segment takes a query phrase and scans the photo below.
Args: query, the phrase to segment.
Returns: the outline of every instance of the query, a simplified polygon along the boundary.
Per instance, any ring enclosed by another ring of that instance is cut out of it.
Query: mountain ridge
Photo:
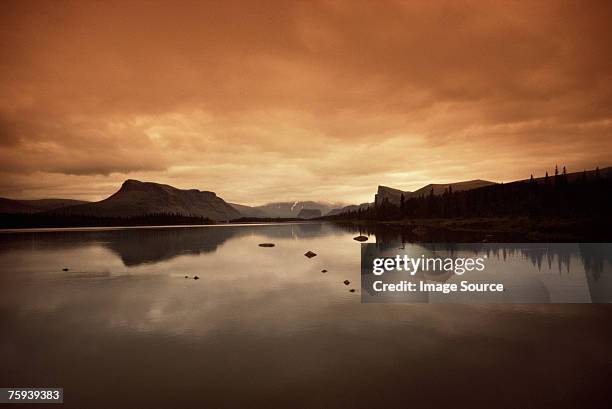
[[[240,212],[234,208],[213,192],[209,191],[201,191],[197,189],[179,189],[169,185],[152,182],[143,182],[129,178],[122,185],[119,190],[107,198],[100,201],[62,208],[56,211],[61,214],[84,215],[90,215],[102,217],[124,217],[141,216],[149,214],[173,214],[189,216],[205,217],[215,221],[227,221],[241,217]]]
[[[338,203],[330,203],[314,201],[287,201],[283,202],[273,202],[257,206],[250,206],[231,204],[242,213],[244,211],[249,214],[243,214],[248,217],[259,217],[282,218],[297,218],[302,210],[319,210],[322,215],[326,215],[338,205]]]
[[[12,214],[25,213],[38,213],[52,210],[64,207],[75,205],[85,204],[90,202],[81,200],[57,198],[35,199],[28,200],[20,199],[0,198],[0,213]]]
[[[436,184],[430,183],[414,191],[403,191],[399,189],[379,185],[375,197],[374,203],[379,204],[386,199],[391,203],[395,204],[399,204],[402,193],[406,199],[430,194],[433,188],[433,195],[442,195],[450,186],[455,191],[460,191],[476,189],[482,187],[496,184],[496,182],[492,182],[480,179],[448,183],[444,183]]]

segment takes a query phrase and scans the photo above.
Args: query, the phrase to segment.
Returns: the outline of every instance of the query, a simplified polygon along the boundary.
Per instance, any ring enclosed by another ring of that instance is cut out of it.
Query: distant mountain
[[[68,199],[62,199],[56,198],[32,200],[20,200],[4,198],[0,198],[0,213],[7,213],[11,214],[20,213],[38,213],[75,205],[90,203],[86,201]]]
[[[245,217],[264,218],[270,217],[262,210],[257,207],[242,205],[233,203],[229,203],[232,207],[238,211],[241,215]]]
[[[320,217],[321,217],[322,213],[321,210],[317,209],[307,209],[305,208],[301,210],[300,211],[297,216],[298,218],[309,219]]]
[[[180,215],[204,217],[217,221],[225,221],[241,217],[241,213],[214,193],[195,189],[183,190],[168,185],[149,182],[143,182],[129,179],[125,181],[119,190],[108,198],[101,201],[62,208],[59,212],[63,214],[82,215],[104,217],[128,217],[155,214],[176,214]]]
[[[429,195],[433,188],[434,195],[439,195],[443,194],[445,190],[452,186],[452,190],[456,192],[470,190],[482,187],[496,184],[497,183],[483,180],[472,180],[461,182],[442,184],[429,184],[413,192],[409,191],[404,191],[384,186],[379,186],[375,198],[375,203],[381,203],[385,198],[389,200],[390,203],[399,204],[402,194],[404,194],[405,199],[416,197]]]
[[[264,213],[266,217],[277,218],[297,218],[301,210],[306,209],[315,209],[320,211],[323,216],[330,212],[333,208],[339,206],[337,204],[309,201],[296,201],[294,202],[276,202],[250,208],[251,209],[256,209]]]
[[[370,205],[371,207],[372,203],[363,203],[359,205],[350,205],[339,208],[332,209],[327,215],[328,216],[332,216],[336,215],[353,211],[356,211],[360,209],[367,209]]]

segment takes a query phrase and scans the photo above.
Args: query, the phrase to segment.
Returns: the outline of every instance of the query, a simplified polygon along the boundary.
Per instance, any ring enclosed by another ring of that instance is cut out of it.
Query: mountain
[[[463,191],[476,189],[482,187],[497,184],[494,182],[479,180],[473,180],[453,183],[441,184],[429,184],[413,192],[409,191],[404,191],[384,186],[379,186],[375,198],[375,203],[382,203],[383,199],[388,199],[390,203],[399,204],[402,194],[404,194],[405,199],[416,197],[429,195],[433,188],[434,195],[440,195],[451,186],[453,191]]]
[[[168,185],[134,180],[130,179],[125,181],[117,192],[102,201],[61,208],[58,212],[62,214],[82,215],[104,217],[128,217],[155,214],[175,214],[189,216],[205,217],[215,221],[225,221],[241,217],[241,213],[214,193],[195,189],[183,190]]]
[[[242,205],[234,203],[229,203],[233,208],[239,212],[242,216],[247,217],[261,218],[265,218],[270,217],[266,213],[257,207]]]
[[[10,214],[19,213],[35,213],[48,211],[65,207],[88,203],[87,201],[83,201],[70,199],[62,199],[56,198],[32,200],[20,200],[4,198],[0,198],[0,213],[6,213]]]
[[[382,203],[386,199],[391,203],[399,203],[402,193],[405,197],[414,193],[409,191],[404,191],[392,188],[385,186],[378,186],[377,192],[375,195],[374,203],[377,204]]]
[[[266,216],[264,217],[281,218],[297,218],[301,210],[308,209],[319,210],[323,216],[331,211],[335,207],[339,205],[337,204],[309,201],[296,201],[294,202],[277,202],[251,208],[252,209],[256,209],[263,212]]]
[[[433,188],[434,195],[439,195],[443,194],[445,190],[452,186],[452,191],[463,191],[476,189],[482,187],[496,184],[497,183],[478,179],[468,181],[452,183],[444,184],[429,184],[417,190],[413,193],[412,197],[417,197],[423,195],[430,194],[430,192]]]
[[[310,219],[320,217],[322,216],[321,210],[317,209],[308,209],[304,208],[298,213],[297,218]]]
[[[339,208],[332,209],[326,216],[332,216],[353,211],[356,211],[360,209],[366,209],[373,204],[370,203],[363,203],[359,205],[350,205]]]

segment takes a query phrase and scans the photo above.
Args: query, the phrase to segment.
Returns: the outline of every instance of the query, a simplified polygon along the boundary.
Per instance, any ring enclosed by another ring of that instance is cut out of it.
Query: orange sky
[[[541,174],[563,163],[570,171],[609,165],[612,146],[612,2],[478,1],[468,2],[325,1],[161,2],[47,2],[5,1],[0,7],[0,196],[19,198],[60,197],[100,199],[115,191],[126,177],[166,183],[179,187],[214,191],[227,200],[251,205],[280,200],[371,201],[379,183],[410,190],[431,182],[445,182],[479,178],[502,182]]]

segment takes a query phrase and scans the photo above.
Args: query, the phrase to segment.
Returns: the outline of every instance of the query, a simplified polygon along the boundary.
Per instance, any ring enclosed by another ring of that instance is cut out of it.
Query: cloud
[[[379,183],[410,189],[425,183],[477,178],[505,180],[527,177],[563,161],[571,169],[608,165],[604,153],[612,149],[612,52],[605,40],[611,36],[612,4],[602,1],[585,5],[572,2],[335,2],[162,2],[23,2],[0,5],[0,171],[6,176],[0,184],[0,194],[44,195],[63,191],[32,187],[42,174],[65,186],[66,195],[75,192],[67,187],[78,175],[92,198],[101,198],[126,177],[138,177],[215,191],[249,203],[300,198],[367,201]]]

